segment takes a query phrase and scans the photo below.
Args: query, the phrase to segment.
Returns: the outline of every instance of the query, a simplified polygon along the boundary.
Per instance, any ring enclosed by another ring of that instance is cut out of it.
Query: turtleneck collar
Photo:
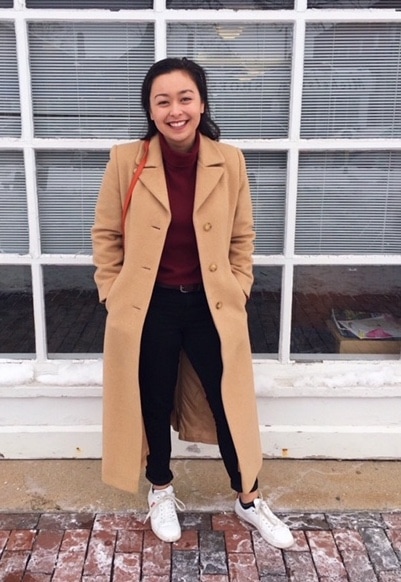
[[[170,167],[186,167],[191,165],[196,162],[198,155],[199,151],[200,137],[199,132],[197,132],[193,146],[189,152],[178,152],[170,148],[170,147],[164,137],[160,132],[159,137],[163,160],[164,163]]]

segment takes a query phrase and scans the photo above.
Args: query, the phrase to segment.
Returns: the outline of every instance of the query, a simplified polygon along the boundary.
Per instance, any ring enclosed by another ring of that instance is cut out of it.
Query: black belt
[[[203,284],[198,284],[176,285],[168,285],[159,283],[155,283],[157,287],[167,289],[174,290],[178,291],[182,293],[189,293],[198,292],[203,290]]]

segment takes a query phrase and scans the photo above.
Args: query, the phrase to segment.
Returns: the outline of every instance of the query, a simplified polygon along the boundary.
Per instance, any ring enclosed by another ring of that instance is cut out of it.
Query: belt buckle
[[[181,286],[180,284],[179,289],[181,293],[185,293],[186,294],[191,292],[191,290],[186,288],[190,287],[192,286],[182,285]]]

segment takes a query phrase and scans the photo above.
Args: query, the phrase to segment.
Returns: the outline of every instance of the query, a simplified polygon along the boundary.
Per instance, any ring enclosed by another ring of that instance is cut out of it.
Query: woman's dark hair
[[[204,135],[214,140],[218,140],[220,135],[220,130],[218,126],[212,119],[210,115],[208,97],[206,74],[203,68],[193,61],[185,57],[183,58],[167,58],[159,61],[153,64],[148,71],[142,84],[141,97],[141,102],[147,118],[147,131],[143,139],[147,140],[154,136],[158,131],[155,124],[150,115],[150,96],[152,85],[156,77],[178,70],[186,72],[191,78],[197,86],[201,99],[204,105],[204,113],[202,113],[198,129]]]

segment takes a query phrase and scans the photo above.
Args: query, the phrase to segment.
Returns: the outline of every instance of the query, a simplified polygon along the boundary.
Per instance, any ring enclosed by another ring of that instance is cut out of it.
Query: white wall
[[[266,457],[366,459],[399,459],[401,448],[401,367],[399,361],[385,360],[381,362],[330,362],[285,365],[267,361],[256,361],[254,367],[263,450]],[[102,408],[101,361],[88,360],[84,362],[55,362],[39,366],[31,362],[0,362],[0,457],[11,459],[54,458],[99,458],[101,454],[101,412]],[[174,438],[173,455],[193,458],[218,456],[217,447],[181,442]]]

